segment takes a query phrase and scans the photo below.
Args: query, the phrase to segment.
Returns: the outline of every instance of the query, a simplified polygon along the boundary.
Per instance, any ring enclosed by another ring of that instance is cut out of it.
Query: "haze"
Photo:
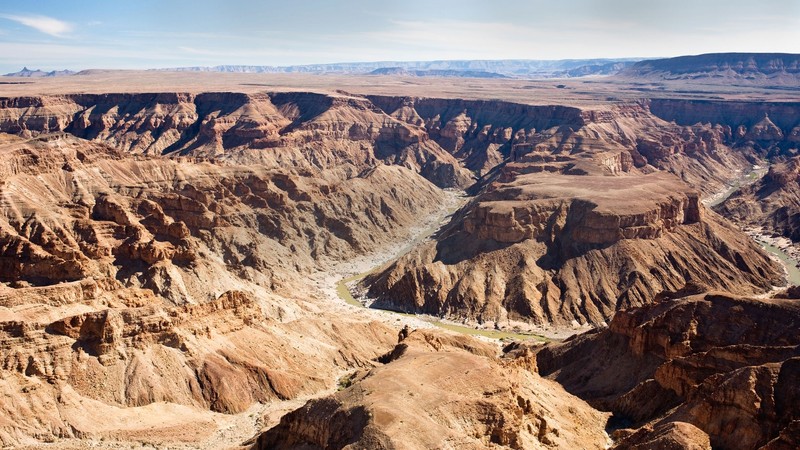
[[[738,1],[661,1],[657,2],[576,0],[563,2],[508,0],[492,2],[466,1],[428,1],[376,2],[366,0],[277,2],[241,1],[218,2],[203,0],[161,2],[152,0],[135,2],[82,2],[80,9],[68,1],[15,2],[0,7],[0,71],[17,71],[23,66],[47,70],[100,68],[133,69],[230,64],[281,65],[362,61],[465,59],[557,59],[611,57],[661,57],[712,52],[800,52],[800,3],[792,0]]]

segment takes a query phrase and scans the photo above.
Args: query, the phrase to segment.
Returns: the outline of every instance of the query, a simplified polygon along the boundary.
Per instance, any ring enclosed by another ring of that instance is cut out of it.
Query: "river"
[[[703,200],[704,204],[709,207],[713,207],[722,203],[730,197],[735,192],[742,187],[754,183],[762,178],[769,171],[769,166],[754,165],[751,170],[751,171],[730,183],[728,185],[723,191],[713,195]]]
[[[378,310],[388,314],[393,314],[421,319],[435,326],[460,333],[496,339],[532,339],[545,341],[550,339],[543,336],[531,333],[523,333],[501,330],[475,328],[428,316],[421,316],[385,310]],[[800,284],[800,270],[797,266],[799,262],[775,244],[774,240],[762,233],[749,232],[749,236],[784,266],[789,284]],[[722,191],[703,200],[706,206],[711,207],[721,204],[740,188],[756,182],[768,172],[769,167],[755,165],[750,171],[731,183]],[[337,296],[348,304],[362,308],[366,306],[352,295],[352,286],[360,281],[369,274],[384,266],[388,259],[384,259],[380,261],[375,261],[376,265],[365,271],[339,279],[336,283],[335,290]],[[447,210],[446,214],[441,217],[428,228],[418,233],[414,239],[406,243],[393,255],[391,259],[399,258],[422,242],[428,239],[444,224],[449,216],[464,202],[460,202],[455,206],[450,206]]]
[[[399,245],[391,255],[373,260],[368,269],[336,280],[335,291],[337,296],[348,304],[366,309],[365,304],[353,297],[352,287],[368,275],[384,267],[387,262],[398,259],[428,239],[444,226],[455,211],[466,203],[466,198],[462,192],[458,201],[447,202],[439,215],[434,216],[430,224],[423,229],[415,233],[413,238]],[[469,335],[501,340],[529,340],[548,341],[561,338],[560,333],[553,333],[551,337],[533,333],[471,327],[453,322],[426,315],[417,315],[381,309],[369,308],[375,311],[392,315],[416,318],[434,326],[451,331]]]
[[[752,238],[768,253],[781,263],[784,268],[786,273],[787,281],[792,285],[800,285],[800,269],[798,269],[798,260],[776,245],[773,239],[762,232],[748,232],[748,235]],[[744,175],[730,183],[725,190],[709,197],[703,200],[704,204],[709,207],[714,207],[724,202],[740,188],[754,183],[761,179],[769,170],[769,165],[754,165],[750,171]]]
[[[786,272],[787,279],[790,285],[800,285],[800,269],[797,268],[798,261],[790,256],[788,253],[772,243],[768,242],[768,237],[764,235],[751,235],[756,242],[765,250],[781,262]]]

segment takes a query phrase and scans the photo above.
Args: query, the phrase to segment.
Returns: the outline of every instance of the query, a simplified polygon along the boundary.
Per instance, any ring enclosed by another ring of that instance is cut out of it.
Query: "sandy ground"
[[[492,79],[316,74],[203,73],[147,71],[109,71],[98,70],[74,76],[34,78],[1,77],[2,96],[34,96],[76,93],[229,92],[257,93],[266,92],[310,91],[336,95],[386,95],[470,99],[496,99],[535,105],[548,105],[552,104],[599,107],[621,101],[634,101],[643,98],[719,99],[740,100],[797,101],[794,92],[754,86],[738,85],[730,82],[670,81],[627,80],[610,77],[590,77],[575,79]]]
[[[411,229],[405,239],[370,254],[333,264],[328,270],[318,272],[310,277],[310,286],[319,293],[319,297],[327,301],[334,308],[333,313],[361,316],[368,320],[375,320],[397,327],[407,325],[411,328],[434,328],[433,324],[421,318],[391,313],[391,312],[355,306],[347,303],[337,294],[337,284],[343,279],[368,272],[385,265],[405,254],[420,243],[431,238],[432,234],[448,221],[451,214],[466,203],[468,199],[462,191],[446,190],[447,196],[440,209],[437,213],[425,218],[416,226]]]

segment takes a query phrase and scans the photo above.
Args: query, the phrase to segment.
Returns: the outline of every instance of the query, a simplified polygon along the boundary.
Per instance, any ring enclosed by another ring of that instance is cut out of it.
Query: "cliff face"
[[[579,128],[585,123],[578,108],[559,106],[531,106],[498,101],[477,101],[369,96],[370,101],[394,118],[405,122],[423,127],[430,138],[447,151],[465,161],[466,167],[481,174],[486,173],[510,155],[514,146],[530,145],[543,141],[543,132],[564,127]]]
[[[737,172],[761,157],[773,157],[792,152],[791,130],[800,122],[800,112],[791,104],[652,100],[581,110],[530,107],[530,122],[509,123],[511,140],[505,145],[510,156],[480,181],[478,197],[454,218],[446,232],[381,273],[365,280],[368,293],[382,307],[491,322],[521,320],[537,323],[604,322],[619,308],[646,303],[660,292],[678,289],[693,281],[713,287],[757,294],[780,282],[780,271],[749,240],[698,205],[700,195],[719,191]],[[434,120],[446,121],[441,130],[453,131],[441,145],[457,153],[477,140],[484,119],[471,102],[460,103],[443,115],[440,103],[409,99],[399,102],[383,98],[374,100],[397,118],[431,127]],[[693,192],[675,181],[652,172],[672,172],[700,192]]]
[[[514,181],[491,186],[457,214],[436,240],[410,253],[380,273],[366,277],[364,282],[377,307],[503,324],[510,320],[546,324],[567,325],[573,321],[597,324],[610,319],[618,309],[649,303],[659,292],[680,289],[689,283],[746,292],[762,292],[781,282],[780,269],[745,236],[699,205],[697,194],[668,174],[627,177],[532,174],[517,176]]]
[[[701,212],[698,194],[677,183],[673,177],[660,173],[633,178],[577,176],[525,175],[491,189],[479,196],[474,206],[463,218],[463,231],[469,239],[490,240],[503,244],[512,244],[528,239],[538,240],[557,247],[561,257],[566,259],[591,248],[611,245],[623,239],[654,239],[675,230],[677,226],[701,222]]]
[[[667,121],[674,121],[678,124],[686,126],[702,123],[707,123],[724,126],[727,132],[726,138],[741,141],[775,141],[779,142],[789,138],[795,128],[799,125],[800,111],[800,103],[792,102],[727,101],[659,99],[652,99],[648,101],[650,111],[656,116]],[[759,133],[759,125],[766,116],[772,125],[770,133]]]
[[[380,248],[404,235],[416,220],[440,207],[442,191],[410,169],[380,164],[365,172],[346,165],[314,177],[256,167],[202,163],[184,159],[138,157],[65,134],[29,139],[0,135],[0,362],[3,371],[0,442],[13,446],[58,438],[120,436],[122,440],[146,437],[169,446],[181,428],[198,430],[189,440],[206,439],[217,427],[212,411],[238,414],[258,403],[274,403],[328,390],[339,371],[373,364],[369,361],[390,349],[397,331],[361,318],[338,317],[300,275]]]
[[[349,167],[314,179],[260,168],[203,164],[157,158],[135,159],[98,144],[88,144],[75,138],[57,137],[53,140],[26,141],[13,137],[4,147],[0,173],[5,174],[0,207],[0,264],[2,281],[20,284],[44,285],[96,276],[133,277],[135,283],[151,284],[152,268],[162,262],[175,263],[177,271],[192,272],[198,266],[207,266],[214,261],[202,255],[218,253],[225,255],[223,266],[269,287],[282,285],[278,279],[296,271],[307,271],[318,264],[367,251],[385,243],[419,215],[435,208],[443,194],[423,178],[402,167],[380,165],[360,173]],[[195,296],[175,293],[188,301]],[[383,230],[383,235],[373,236],[373,230]]]
[[[536,355],[540,373],[561,383],[569,391],[603,410],[612,411],[620,424],[626,423],[629,428],[615,432],[616,448],[626,448],[655,438],[666,424],[690,424],[707,435],[713,448],[728,449],[790,448],[800,440],[797,423],[800,414],[795,399],[799,396],[796,381],[800,374],[799,343],[795,327],[800,315],[796,300],[754,300],[719,294],[707,294],[675,299],[665,298],[659,303],[618,313],[608,328],[584,334],[563,343],[547,346]]]
[[[648,157],[655,156],[663,162],[662,168],[681,174],[683,179],[696,186],[716,186],[716,192],[724,191],[714,180],[719,166],[741,167],[744,174],[750,172],[750,164],[772,164],[766,177],[741,187],[721,204],[714,207],[716,211],[741,226],[760,228],[766,233],[782,235],[796,241],[800,240],[800,192],[796,181],[798,145],[800,141],[800,104],[792,102],[698,101],[655,99],[648,101],[650,111],[655,115],[676,125],[702,129],[690,143],[666,136],[659,141],[641,141],[637,152]],[[680,160],[681,153],[694,156],[693,160]],[[748,161],[747,165],[741,166],[742,157]],[[739,179],[741,173],[731,177]]]
[[[621,71],[618,76],[623,78],[679,80],[701,80],[706,83],[720,83],[733,82],[741,84],[795,84],[800,77],[800,55],[781,53],[716,53],[641,61]]]
[[[649,303],[660,293],[700,285],[756,294],[780,282],[779,269],[745,237],[698,204],[700,194],[713,191],[754,156],[787,153],[797,140],[792,117],[758,117],[753,122],[702,124],[660,117],[649,102],[610,104],[594,108],[519,105],[507,102],[291,93],[247,94],[230,93],[69,95],[0,99],[0,341],[2,368],[0,442],[19,446],[44,438],[121,436],[122,441],[152,435],[151,426],[170,437],[190,423],[188,443],[225,426],[215,412],[240,413],[260,402],[275,403],[325,391],[342,371],[377,367],[370,377],[352,379],[362,388],[308,404],[263,438],[275,444],[302,438],[307,445],[346,442],[392,446],[405,434],[381,434],[387,422],[406,433],[421,433],[418,448],[440,445],[442,436],[475,448],[495,443],[523,448],[532,445],[603,446],[594,427],[589,437],[560,419],[574,398],[536,397],[541,382],[528,373],[530,358],[500,363],[477,344],[424,335],[404,360],[398,345],[394,361],[380,366],[373,360],[395,345],[391,328],[367,322],[361,310],[340,310],[308,285],[307,275],[397,242],[424,217],[442,208],[443,187],[469,187],[476,172],[483,175],[471,191],[478,194],[441,233],[366,282],[382,307],[504,324],[520,321],[539,324],[603,323],[621,308]],[[398,397],[382,396],[379,388],[421,373],[433,388],[414,391],[418,416],[387,410]],[[707,428],[687,424],[657,427],[638,441],[701,439]],[[443,383],[453,365],[467,370],[481,363],[480,376],[454,374],[465,389],[452,397]],[[602,423],[602,418],[577,406],[588,427]],[[421,400],[430,395],[453,408],[440,410]],[[659,170],[677,174],[694,188]]]
[[[135,290],[105,281],[75,286],[80,297],[69,300],[64,294],[70,286],[48,293],[34,291],[16,308],[2,293],[5,308],[27,311],[26,316],[0,321],[0,361],[3,373],[0,440],[5,446],[34,445],[60,438],[99,439],[105,437],[124,441],[145,440],[167,446],[183,441],[198,442],[209,438],[217,427],[211,411],[232,414],[244,412],[257,403],[275,403],[326,390],[340,370],[371,366],[371,360],[390,348],[396,332],[382,325],[360,321],[341,322],[331,328],[329,321],[306,317],[300,321],[287,317],[295,308],[289,301],[265,301],[263,297],[233,290],[201,305],[167,307],[148,290]],[[117,302],[125,298],[139,306],[127,308]],[[37,302],[39,296],[51,302],[61,298],[58,305]],[[188,437],[175,432],[175,427],[192,433]]]
[[[513,162],[532,154],[558,154],[579,162],[588,158],[614,174],[651,166],[673,172],[692,184],[713,189],[732,176],[732,170],[747,165],[745,157],[777,147],[784,149],[794,138],[800,125],[796,105],[757,104],[660,100],[584,109],[564,106],[532,106],[499,101],[476,101],[377,96],[364,97],[296,92],[255,94],[226,93],[88,94],[0,99],[0,131],[28,137],[62,130],[85,139],[101,142],[131,153],[182,155],[306,171],[349,164],[365,169],[380,161],[413,169],[440,186],[467,186],[473,181],[470,172],[486,175],[505,161]],[[765,114],[771,114],[767,122],[762,124]]]
[[[724,202],[715,208],[719,213],[744,226],[759,227],[769,232],[784,236],[795,242],[800,241],[800,157],[796,156],[785,162],[772,165],[766,175],[761,179],[750,185],[742,187],[735,192]]]
[[[493,168],[502,170],[501,161],[513,165],[522,161],[524,170],[569,173],[606,173],[617,174],[657,169],[669,171],[706,193],[714,192],[735,176],[735,171],[749,166],[754,157],[785,150],[791,143],[792,130],[800,124],[800,112],[791,107],[764,103],[750,105],[733,102],[711,102],[710,109],[706,103],[676,100],[650,100],[587,108],[521,105],[498,101],[475,101],[369,96],[371,102],[389,115],[403,122],[424,128],[427,135],[440,146],[463,161],[466,167],[480,174],[492,174]],[[763,120],[770,111],[781,118],[777,124]]]
[[[441,186],[467,186],[472,178],[450,154],[426,139],[423,131],[389,117],[362,98],[302,93],[272,94],[205,93],[201,94],[117,94],[3,99],[0,103],[0,131],[29,137],[42,133],[65,131],[84,139],[100,141],[123,151],[153,155],[167,154],[233,160],[241,163],[256,162],[267,167],[310,171],[322,168],[334,168],[345,162],[365,169],[379,160],[412,168]]]

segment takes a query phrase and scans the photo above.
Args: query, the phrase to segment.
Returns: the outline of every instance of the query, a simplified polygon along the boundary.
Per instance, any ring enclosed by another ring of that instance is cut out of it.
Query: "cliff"
[[[800,76],[800,55],[781,53],[716,53],[661,59],[640,61],[622,71],[617,75],[623,78],[635,78],[674,80],[690,80],[694,82],[721,83],[733,81],[739,83],[796,83]]]
[[[748,238],[699,205],[697,194],[673,177],[663,173],[632,177],[616,176],[574,176],[540,173],[517,175],[511,182],[493,184],[455,215],[436,241],[425,244],[378,273],[363,280],[374,307],[506,325],[516,321],[564,326],[575,322],[598,324],[610,319],[618,309],[647,304],[661,292],[679,289],[692,282],[715,288],[756,293],[768,290],[772,284],[781,283],[779,268]]]
[[[702,195],[713,192],[758,157],[785,158],[796,148],[799,117],[792,104],[632,101],[581,107],[524,105],[511,102],[352,95],[341,91],[327,94],[308,92],[242,93],[74,94],[0,99],[0,359],[3,364],[0,441],[11,447],[64,438],[111,439],[164,446],[218,446],[232,426],[251,435],[261,427],[277,425],[260,442],[317,445],[343,441],[390,446],[413,434],[418,448],[440,445],[443,438],[465,445],[602,447],[602,416],[531,373],[531,356],[498,359],[485,345],[424,331],[395,346],[397,318],[385,319],[391,326],[371,323],[374,311],[347,307],[320,291],[319,272],[402,242],[421,219],[443,209],[443,187],[467,187],[475,196],[440,233],[366,281],[379,306],[512,327],[521,323],[563,326],[606,323],[618,310],[653,302],[662,293],[700,286],[756,294],[781,282],[779,269],[744,235],[698,203]],[[627,442],[707,442],[710,431],[701,421],[676,421],[638,430]],[[337,377],[358,371],[341,393],[311,402],[278,424],[278,416],[335,387]],[[573,407],[586,429],[575,429],[564,419]],[[641,388],[658,402],[664,392],[651,382]],[[417,415],[391,409],[400,397]],[[405,380],[401,389],[391,390],[393,380]],[[382,435],[388,423],[399,433]]]
[[[536,106],[491,100],[432,99],[409,97],[334,95],[298,92],[248,94],[220,93],[78,94],[0,99],[0,131],[25,137],[64,131],[84,139],[105,143],[121,151],[151,155],[188,156],[307,172],[350,164],[362,170],[380,162],[408,167],[442,187],[471,185],[473,174],[487,175],[507,161],[538,152],[589,160],[620,159],[624,167],[609,170],[623,171],[650,166],[669,171],[694,185],[716,189],[732,176],[732,170],[746,166],[748,158],[793,145],[800,121],[796,104],[667,100],[652,100],[589,108],[553,105]],[[761,123],[768,115],[772,125]]]
[[[391,118],[360,98],[305,93],[247,94],[232,93],[162,94],[137,94],[73,95],[0,99],[0,131],[27,137],[45,133],[65,131],[78,137],[105,143],[123,151],[153,155],[166,154],[232,160],[242,163],[255,162],[267,167],[310,171],[335,167],[344,162],[367,168],[378,160],[413,168],[441,186],[467,186],[472,178],[450,154],[428,141],[420,130]]]
[[[794,242],[800,242],[800,157],[796,156],[784,162],[771,165],[766,175],[752,184],[740,188],[721,204],[714,208],[722,215],[743,226],[763,228],[766,232],[781,235],[790,239]]]
[[[372,365],[371,360],[392,348],[396,331],[356,314],[351,320],[338,316],[301,275],[384,247],[387,243],[404,237],[417,218],[440,207],[442,191],[410,169],[380,164],[361,173],[348,166],[313,177],[258,167],[215,164],[188,159],[136,156],[63,133],[28,139],[0,134],[0,362],[3,371],[0,442],[11,447],[60,438],[118,438],[129,443],[141,438],[164,446],[209,439],[218,426],[214,413],[239,414],[261,403],[277,404],[331,388],[339,371]]]
[[[652,305],[618,312],[609,326],[542,349],[536,356],[540,374],[558,381],[570,392],[588,401],[599,409],[613,412],[618,430],[613,435],[617,448],[628,448],[655,438],[667,424],[690,425],[708,438],[713,448],[727,449],[790,448],[800,441],[797,424],[797,379],[800,375],[799,342],[795,327],[800,315],[796,300],[755,300],[723,294],[705,294],[680,298],[666,297]]]

